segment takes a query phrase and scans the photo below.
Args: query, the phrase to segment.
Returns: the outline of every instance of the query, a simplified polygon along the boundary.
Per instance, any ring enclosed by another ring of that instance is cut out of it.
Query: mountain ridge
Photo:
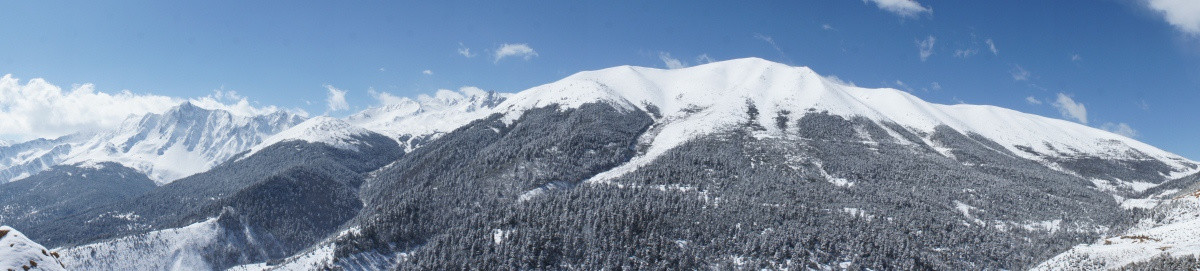
[[[87,162],[116,162],[144,173],[157,183],[164,184],[183,177],[204,171],[250,148],[268,137],[302,121],[304,117],[283,111],[276,111],[259,115],[239,115],[223,109],[208,109],[187,101],[162,113],[153,113],[129,117],[116,128],[104,131],[79,133],[52,140],[36,140],[1,148],[18,149],[37,142],[45,142],[2,158],[13,162],[3,169],[14,171],[7,174],[11,181],[26,177],[59,164],[75,164]]]

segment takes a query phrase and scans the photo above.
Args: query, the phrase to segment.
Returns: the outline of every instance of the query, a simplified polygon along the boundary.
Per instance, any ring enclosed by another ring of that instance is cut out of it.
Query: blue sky
[[[1200,160],[1200,76],[1200,4],[1187,0],[1067,0],[1057,1],[817,0],[766,2],[658,1],[587,2],[578,1],[460,2],[354,2],[214,1],[182,4],[159,1],[71,2],[37,1],[0,1],[0,73],[19,79],[18,88],[29,88],[31,78],[43,78],[66,93],[82,87],[93,93],[119,94],[106,106],[158,110],[151,100],[140,100],[143,107],[120,106],[125,98],[148,96],[185,98],[208,97],[228,102],[244,99],[257,108],[270,105],[341,117],[379,103],[367,90],[410,96],[466,86],[511,93],[559,79],[575,72],[621,65],[668,67],[668,62],[689,65],[734,58],[757,57],[813,69],[865,87],[901,88],[931,102],[989,104],[1121,131],[1158,147]],[[18,139],[59,134],[90,123],[37,124],[57,119],[30,117],[0,134],[0,138]],[[33,97],[0,97],[0,120],[22,117],[14,101]],[[346,109],[328,104],[331,88],[345,92]],[[80,115],[115,117],[126,111],[102,114],[96,109]],[[496,59],[503,45],[509,45],[512,56]],[[25,105],[26,112],[48,109]],[[90,106],[84,98],[71,106]]]

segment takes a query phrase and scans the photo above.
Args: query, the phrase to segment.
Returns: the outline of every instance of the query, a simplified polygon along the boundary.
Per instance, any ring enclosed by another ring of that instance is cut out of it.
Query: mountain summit
[[[1157,183],[1200,171],[1195,162],[1127,137],[1073,122],[1024,113],[996,106],[963,104],[945,105],[930,103],[903,91],[888,88],[872,89],[848,85],[820,75],[806,67],[794,67],[757,58],[743,58],[671,70],[628,66],[581,72],[556,82],[535,87],[513,95],[496,109],[514,119],[524,110],[557,104],[563,108],[574,108],[586,103],[605,102],[623,109],[650,112],[658,119],[647,159],[696,137],[724,130],[749,121],[761,124],[764,136],[782,136],[788,120],[797,118],[807,113],[819,112],[851,118],[862,117],[877,123],[890,123],[883,128],[888,134],[899,135],[902,128],[917,134],[931,134],[942,125],[960,133],[977,135],[999,144],[998,150],[1055,167],[1070,169],[1073,162],[1089,159],[1114,159],[1133,162],[1153,159],[1163,166],[1152,169],[1147,177],[1121,180],[1113,186],[1136,186],[1138,182]],[[932,144],[927,138],[906,138],[898,140],[903,144]],[[758,112],[752,116],[747,116],[748,111]],[[939,149],[943,154],[952,155],[944,149]]]

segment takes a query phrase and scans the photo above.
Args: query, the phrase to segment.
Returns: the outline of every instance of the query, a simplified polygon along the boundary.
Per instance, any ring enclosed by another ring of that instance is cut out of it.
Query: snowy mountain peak
[[[247,157],[269,146],[282,142],[296,140],[304,141],[312,143],[323,143],[333,147],[348,150],[353,150],[357,151],[360,143],[357,137],[373,133],[371,131],[354,125],[340,119],[324,116],[318,116],[300,123],[291,128],[269,137],[262,142],[250,149],[250,151],[240,157]]]
[[[935,128],[944,125],[964,134],[977,134],[1003,145],[1009,152],[1034,160],[1068,157],[1098,157],[1134,160],[1151,159],[1161,161],[1174,169],[1171,176],[1178,177],[1198,171],[1195,162],[1130,138],[1065,120],[1049,118],[988,105],[946,105],[930,103],[906,92],[890,88],[870,89],[845,84],[838,80],[824,77],[806,67],[794,67],[757,58],[744,58],[670,70],[643,67],[623,66],[577,73],[559,81],[535,87],[514,95],[496,107],[498,113],[506,113],[506,120],[516,120],[525,110],[557,104],[562,108],[574,108],[586,103],[605,102],[627,110],[640,109],[646,112],[661,112],[661,132],[656,135],[648,156],[652,157],[695,137],[736,126],[746,121],[748,108],[752,106],[759,112],[756,122],[773,124],[778,116],[800,118],[806,112],[824,112],[845,117],[863,117],[879,123],[894,123],[920,134],[931,134]],[[772,125],[764,125],[769,135],[783,135],[784,131]]]
[[[507,99],[511,94],[492,92],[473,87],[464,87],[458,90],[439,90],[433,95],[420,95],[414,99],[389,97],[385,101],[386,105],[368,109],[347,118],[348,122],[385,135],[397,140],[411,150],[416,144],[413,139],[449,132],[473,120],[489,116],[496,106]]]
[[[65,270],[65,267],[58,258],[58,253],[48,250],[41,245],[29,239],[22,233],[8,226],[0,226],[0,270]]]
[[[12,146],[13,152],[9,153],[0,152],[0,176],[13,180],[29,176],[58,164],[75,164],[83,162],[116,162],[144,173],[152,179],[161,184],[204,171],[252,147],[268,137],[303,121],[304,117],[282,111],[250,116],[238,115],[222,109],[207,109],[189,102],[185,102],[160,114],[148,114],[128,118],[115,129],[84,134],[79,134],[52,140],[36,140]]]

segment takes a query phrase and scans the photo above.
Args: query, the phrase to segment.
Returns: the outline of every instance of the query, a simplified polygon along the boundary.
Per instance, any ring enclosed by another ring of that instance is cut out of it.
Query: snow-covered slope
[[[357,151],[360,143],[357,137],[372,133],[371,131],[351,124],[342,120],[325,116],[321,116],[312,118],[274,135],[269,137],[250,149],[250,151],[239,157],[247,157],[271,145],[286,141],[296,140],[305,141],[311,143],[323,143],[341,149]]]
[[[747,58],[712,63],[688,68],[668,70],[627,66],[578,73],[556,82],[540,86],[515,94],[496,107],[496,113],[506,113],[506,119],[514,120],[527,109],[557,104],[565,108],[573,108],[590,102],[603,101],[628,110],[639,109],[649,112],[660,112],[658,131],[650,140],[653,144],[646,154],[620,170],[597,177],[601,179],[613,177],[688,140],[746,122],[747,110],[752,104],[760,113],[755,120],[766,128],[766,136],[778,136],[783,133],[773,124],[778,116],[798,117],[807,112],[822,112],[849,117],[860,116],[879,122],[895,123],[919,133],[932,133],[937,126],[946,125],[964,134],[977,134],[996,142],[1014,154],[1033,160],[1089,156],[1109,159],[1158,160],[1172,167],[1170,177],[1180,177],[1197,171],[1195,162],[1130,138],[1065,120],[1049,118],[988,105],[945,105],[929,103],[908,93],[894,89],[870,89],[847,85],[824,77],[805,67],[795,67],[756,58]]]
[[[405,98],[397,98],[383,106],[368,109],[346,118],[348,122],[396,139],[410,151],[419,144],[413,141],[448,132],[460,127],[471,121],[490,115],[495,106],[512,94],[490,92],[472,87],[464,87],[457,91],[447,90],[439,90],[433,96],[421,95],[415,99]]]
[[[180,228],[162,230],[64,249],[62,254],[64,263],[80,270],[212,270],[204,258],[204,253],[213,250],[212,246],[226,233],[217,223],[215,217],[207,220]]]
[[[90,134],[78,134],[54,140],[38,140],[6,147],[0,147],[0,169],[6,182],[23,178],[58,164],[71,164],[89,161],[97,162],[106,161],[116,162],[144,173],[152,179],[161,184],[207,170],[250,148],[270,136],[301,122],[304,117],[281,111],[261,115],[245,116],[218,109],[206,109],[186,102],[162,114],[149,114],[127,119],[116,129]]]
[[[57,252],[53,252],[27,238],[24,234],[8,226],[0,226],[0,270],[65,270],[65,266],[59,261]]]
[[[1081,244],[1037,266],[1034,270],[1088,270],[1115,269],[1132,263],[1150,260],[1158,256],[1167,255],[1177,257],[1200,255],[1200,191],[1167,200],[1156,208],[1154,218],[1144,219],[1124,234],[1104,239],[1091,244]]]

